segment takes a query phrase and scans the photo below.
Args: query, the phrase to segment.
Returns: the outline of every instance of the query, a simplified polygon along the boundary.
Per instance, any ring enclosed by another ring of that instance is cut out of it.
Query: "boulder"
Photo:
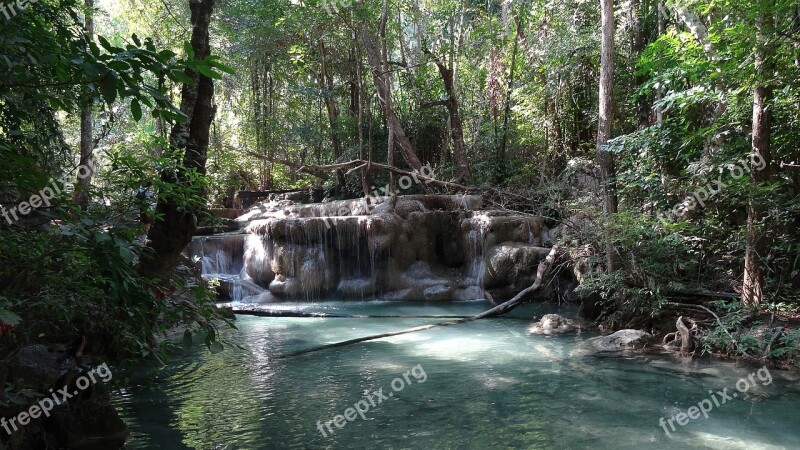
[[[573,320],[568,319],[556,314],[548,314],[543,316],[540,320],[529,327],[528,332],[532,334],[545,334],[545,335],[566,333],[577,330],[578,328]]]
[[[377,289],[375,279],[371,278],[360,278],[356,279],[344,279],[339,282],[337,289],[337,294],[342,297],[347,298],[362,298],[374,294]]]
[[[434,286],[428,287],[423,290],[423,298],[427,301],[445,301],[452,300],[454,293],[454,288],[449,285],[438,285]]]
[[[11,367],[11,378],[20,378],[25,379],[28,384],[34,386],[51,387],[60,375],[57,359],[59,354],[50,352],[46,346],[39,344],[24,346],[19,350]]]
[[[244,244],[244,273],[257,283],[268,284],[274,279],[275,273],[272,269],[272,253],[270,248],[266,246],[262,236],[254,234],[249,234]]]
[[[304,292],[302,285],[296,278],[286,278],[282,276],[278,276],[270,283],[269,288],[270,292],[276,295],[292,297],[300,297]]]
[[[379,297],[380,300],[393,301],[406,301],[419,300],[414,297],[414,289],[404,289],[400,290],[391,292],[384,294]]]
[[[550,249],[532,246],[522,243],[508,241],[492,247],[488,250],[485,280],[485,286],[490,287],[506,285],[518,290],[531,284],[538,268],[539,262],[548,256]]]
[[[454,299],[460,301],[482,300],[485,299],[485,295],[483,289],[477,286],[470,286],[468,287],[457,289],[454,295]]]
[[[653,336],[643,331],[637,330],[628,329],[618,331],[610,335],[597,337],[589,339],[581,343],[575,350],[575,354],[587,354],[628,350],[642,348],[652,341]]]

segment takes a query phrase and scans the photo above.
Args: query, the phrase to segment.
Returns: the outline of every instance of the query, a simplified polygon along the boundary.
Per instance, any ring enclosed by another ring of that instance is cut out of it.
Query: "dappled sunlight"
[[[792,426],[800,417],[790,406],[800,391],[776,373],[774,383],[788,393],[782,396],[767,395],[754,404],[740,399],[715,409],[708,420],[693,421],[666,436],[658,421],[703,400],[710,388],[721,390],[749,372],[731,363],[692,362],[691,368],[666,356],[589,357],[569,358],[572,348],[582,340],[571,336],[536,336],[525,333],[527,321],[489,320],[420,332],[284,359],[274,358],[285,351],[421,324],[421,319],[328,319],[240,317],[237,331],[226,331],[224,336],[245,346],[243,351],[229,349],[221,355],[206,355],[198,362],[189,354],[186,367],[175,373],[165,387],[178,412],[177,429],[187,442],[217,435],[220,443],[238,430],[236,441],[283,447],[301,442],[312,447],[356,442],[367,434],[378,448],[404,442],[414,446],[447,447],[466,440],[476,447],[553,448],[618,448],[620,441],[634,448],[784,448],[793,441]],[[315,422],[329,420],[381,388],[388,397],[365,415],[335,433],[330,441],[318,432]],[[145,391],[118,400],[136,427],[152,427],[150,422],[138,418],[134,406],[148,398]],[[221,427],[215,420],[202,425],[197,419],[222,410],[232,420],[241,422],[235,427]],[[424,382],[409,374],[417,364],[427,373]],[[392,380],[409,378],[402,391],[392,391]],[[224,399],[241,397],[248,400],[231,402]],[[131,448],[141,448],[135,437]]]

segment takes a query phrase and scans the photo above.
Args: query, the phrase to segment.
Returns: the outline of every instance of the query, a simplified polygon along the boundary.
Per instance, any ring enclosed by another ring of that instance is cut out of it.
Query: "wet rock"
[[[220,315],[224,318],[231,320],[236,320],[236,317],[233,308],[228,306],[217,306]]]
[[[483,289],[477,286],[469,286],[471,287],[462,288],[457,290],[454,295],[454,299],[460,301],[483,300],[485,296]]]
[[[63,448],[113,449],[122,447],[128,432],[125,424],[111,405],[105,387],[101,385],[93,385],[72,398],[68,403],[57,406],[46,416],[32,417],[27,425],[21,426],[9,436],[2,430],[4,437],[0,442],[0,448],[10,449]],[[11,362],[9,369],[9,379],[22,380],[26,386],[45,393],[54,386],[60,375],[57,362],[60,352],[52,352],[44,345],[30,345],[21,348]],[[28,410],[30,404],[19,404],[0,402],[0,417],[12,417]]]
[[[243,255],[238,258],[243,261],[242,277],[268,288],[273,294],[289,298],[318,297],[329,294],[349,298],[357,298],[387,292],[411,290],[404,295],[417,300],[441,301],[451,299],[475,300],[484,297],[483,288],[490,289],[498,301],[514,295],[532,283],[538,264],[550,251],[543,247],[554,239],[541,218],[504,211],[481,211],[482,199],[478,196],[413,195],[398,197],[394,206],[390,197],[377,197],[312,204],[298,204],[283,200],[262,202],[237,219],[246,232],[240,239]],[[214,261],[226,264],[225,254]],[[237,253],[232,247],[224,252]]]
[[[299,297],[303,292],[301,283],[295,278],[286,278],[279,276],[269,284],[269,291],[277,295],[284,296]]]
[[[281,300],[271,292],[267,290],[260,293],[256,295],[245,297],[240,300],[227,306],[252,305],[256,305],[279,302]]]
[[[419,261],[411,265],[408,270],[403,273],[399,280],[401,287],[415,289],[424,297],[438,298],[444,295],[446,289],[451,297],[456,284],[454,280],[446,277],[438,276],[432,272],[430,265],[422,261]],[[427,290],[430,288],[437,288],[433,289]]]
[[[404,289],[402,290],[395,291],[384,294],[379,297],[381,300],[392,301],[408,301],[417,300],[419,299],[414,297],[414,289]]]
[[[267,247],[262,236],[254,234],[249,234],[244,245],[244,273],[257,283],[266,285],[274,279],[275,273],[272,269],[272,263],[273,256],[270,248]]]
[[[444,285],[437,285],[423,289],[423,298],[427,301],[443,301],[452,300],[454,295],[454,289],[452,286]]]
[[[652,335],[640,330],[632,330],[631,329],[618,331],[610,335],[589,339],[581,343],[575,351],[576,354],[589,354],[603,352],[611,352],[642,348],[651,342],[653,338]]]
[[[38,344],[36,345],[29,345],[21,348],[17,354],[11,370],[10,379],[20,378],[24,379],[29,385],[36,386],[44,386],[51,387],[55,382],[59,376],[58,364],[57,362],[58,354],[50,351],[46,346]]]
[[[500,285],[506,285],[521,289],[531,284],[538,268],[539,262],[546,258],[550,251],[549,248],[531,246],[523,243],[509,241],[493,247],[489,251],[487,256],[488,262],[486,266],[485,284],[488,288]]]
[[[345,298],[363,298],[371,295],[376,292],[376,284],[374,279],[370,278],[362,278],[358,279],[345,279],[340,281],[336,291],[338,295]]]
[[[577,330],[578,328],[574,321],[555,314],[548,314],[543,316],[540,320],[529,327],[528,332],[532,334],[545,334],[545,335],[566,333]]]
[[[260,294],[263,290],[260,286],[249,280],[245,280],[237,278],[218,278],[217,294],[219,299],[225,301],[239,301],[244,298]]]
[[[427,211],[423,203],[418,200],[412,200],[400,199],[397,204],[394,212],[400,216],[404,218],[408,218],[411,213],[418,212],[423,212],[423,213]]]

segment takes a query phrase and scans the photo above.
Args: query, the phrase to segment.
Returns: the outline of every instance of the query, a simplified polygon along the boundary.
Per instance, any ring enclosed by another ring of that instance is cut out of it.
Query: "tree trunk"
[[[497,157],[497,162],[499,170],[496,176],[496,182],[504,185],[508,167],[506,154],[507,150],[507,143],[509,122],[511,107],[511,100],[513,89],[515,74],[515,69],[519,43],[520,36],[522,29],[520,20],[516,16],[516,30],[514,43],[513,47],[511,64],[509,70],[509,76],[505,107],[503,125],[503,135],[501,145]]]
[[[326,49],[323,41],[321,37],[318,45],[320,53],[321,63],[320,73],[318,77],[319,87],[325,103],[328,116],[334,158],[338,161],[342,154],[342,147],[341,142],[337,128],[337,123],[339,115],[339,111],[333,96],[334,92],[333,80],[328,67],[326,59]],[[337,192],[342,193],[345,188],[345,177],[343,171],[337,171]]]
[[[414,169],[421,172],[423,166],[416,154],[411,143],[404,130],[397,115],[392,106],[391,97],[391,92],[384,75],[383,64],[373,37],[368,30],[366,22],[362,22],[360,27],[361,39],[363,43],[366,56],[372,70],[374,84],[387,121],[387,124],[393,133],[396,142],[408,164]]]
[[[93,115],[91,101],[87,106],[83,108],[81,112],[80,129],[80,165],[90,169],[87,176],[84,172],[79,171],[73,197],[73,204],[85,209],[89,203],[89,198],[94,166],[93,157],[94,144],[93,141]],[[85,0],[86,13],[85,14],[84,24],[87,41],[91,42],[94,38],[94,24],[93,20],[94,4],[94,0]]]
[[[658,0],[657,5],[657,15],[658,33],[659,37],[663,36],[666,32],[666,23],[667,15],[666,8],[663,0]],[[656,122],[660,124],[664,121],[663,108],[660,106],[655,108],[656,116]],[[664,87],[658,87],[656,95],[657,100],[661,100],[664,95]]]
[[[613,0],[601,0],[602,41],[600,81],[599,88],[599,119],[597,139],[597,150],[602,182],[604,187],[604,212],[608,219],[617,212],[618,202],[616,191],[614,155],[604,147],[611,138],[613,122],[613,107],[614,57],[614,33],[615,29],[614,20]],[[615,250],[611,241],[610,233],[606,231],[607,271],[611,272],[617,269],[619,265]]]
[[[206,170],[205,166],[209,139],[210,126],[216,112],[213,104],[214,88],[212,79],[204,75],[187,70],[186,74],[193,79],[194,83],[184,85],[181,93],[181,111],[189,118],[186,122],[174,124],[169,140],[173,147],[184,151],[182,166],[176,173],[166,172],[162,174],[162,181],[191,188],[190,170],[205,176]],[[169,278],[181,252],[190,241],[196,228],[197,218],[201,212],[198,205],[186,205],[180,197],[165,195],[159,198],[155,215],[164,219],[155,222],[149,233],[150,247],[153,252],[144,253],[139,271],[144,275],[165,281]],[[215,0],[190,0],[192,30],[191,45],[197,59],[203,59],[210,56],[209,28]],[[206,194],[200,191],[201,197]]]
[[[362,72],[362,56],[359,48],[357,44],[357,34],[354,29],[352,37],[353,39],[353,52],[355,56],[355,69],[357,89],[358,145],[358,150],[359,158],[363,160],[367,159],[364,149],[364,132],[363,128],[364,112],[364,86]],[[370,203],[369,199],[371,195],[368,181],[370,163],[366,168],[360,169],[360,176],[362,188],[368,207]],[[369,161],[371,164],[371,152],[370,150]]]
[[[630,5],[630,16],[632,29],[631,38],[631,48],[634,57],[634,61],[638,61],[646,47],[646,42],[643,27],[643,5],[641,0],[631,0]],[[636,96],[637,114],[639,129],[644,129],[650,125],[651,107],[648,95],[640,94]],[[630,69],[634,74],[634,80],[635,88],[638,89],[648,80],[643,74],[636,74],[636,70],[635,64]]]
[[[771,152],[771,112],[770,103],[774,92],[769,81],[762,78],[772,76],[772,65],[769,61],[767,40],[771,37],[771,31],[774,25],[771,12],[763,12],[757,23],[757,40],[755,56],[755,64],[756,72],[760,78],[754,92],[752,128],[752,154],[761,158],[764,162],[763,169],[754,168],[751,172],[751,181],[757,185],[767,181],[770,176]],[[760,260],[767,254],[767,244],[762,227],[763,212],[758,200],[751,195],[748,202],[748,209],[744,273],[742,293],[742,303],[747,306],[756,306],[764,301],[764,278],[760,266]],[[765,2],[771,7],[773,2]]]
[[[382,12],[379,29],[379,37],[381,48],[381,56],[380,60],[383,83],[386,88],[385,105],[386,110],[393,110],[392,89],[392,81],[388,61],[388,47],[386,35],[386,30],[388,19],[388,0],[383,0],[382,8]],[[390,167],[394,167],[395,128],[390,126],[388,130],[387,153],[387,163]],[[397,198],[397,181],[394,173],[389,172],[389,185],[392,198],[391,205],[393,209],[396,204]]]
[[[460,115],[459,106],[454,80],[454,70],[446,67],[439,57],[435,56],[429,51],[425,51],[436,65],[442,78],[448,99],[444,103],[448,111],[450,123],[451,136],[453,143],[455,160],[458,167],[459,178],[459,182],[465,184],[469,184],[470,174],[469,163],[464,143],[463,128],[463,123]]]

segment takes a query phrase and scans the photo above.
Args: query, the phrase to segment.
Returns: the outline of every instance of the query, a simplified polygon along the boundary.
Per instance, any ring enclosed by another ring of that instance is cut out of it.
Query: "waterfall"
[[[469,260],[467,277],[471,285],[484,290],[484,280],[486,269],[486,258],[488,225],[489,223],[486,217],[477,215],[469,220],[469,229],[467,238],[469,243]]]
[[[242,245],[242,237],[237,235],[232,236],[207,236],[195,238],[192,244],[196,253],[201,259],[201,266],[202,274],[209,277],[220,275],[227,276],[234,275],[238,275],[242,268],[242,252],[240,249]]]
[[[197,256],[200,261],[201,274],[204,278],[217,280],[219,284],[218,291],[220,298],[236,303],[244,302],[263,293],[264,289],[252,282],[245,270],[245,255],[253,250],[253,242],[249,235],[223,235],[195,237],[189,247],[190,256]],[[268,260],[265,255],[264,260]]]
[[[541,251],[544,229],[542,219],[501,211],[483,210],[480,197],[421,195],[400,197],[394,206],[386,199],[375,199],[372,210],[367,212],[363,200],[348,200],[317,204],[294,204],[278,201],[263,203],[237,219],[243,226],[241,233],[195,238],[189,250],[200,259],[204,277],[220,279],[220,297],[237,303],[256,304],[286,300],[366,299],[375,296],[386,299],[436,301],[481,299],[487,287],[501,294],[515,290],[517,281],[530,276]]]

